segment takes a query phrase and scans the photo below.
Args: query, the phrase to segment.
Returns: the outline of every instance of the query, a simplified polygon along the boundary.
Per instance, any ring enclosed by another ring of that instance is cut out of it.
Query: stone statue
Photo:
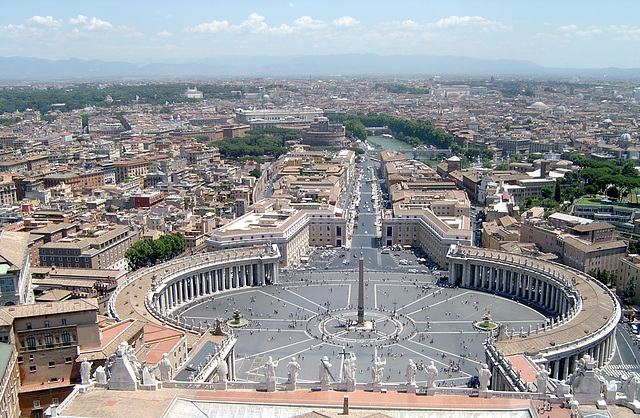
[[[107,384],[107,377],[105,368],[102,366],[98,366],[95,371],[95,375],[96,381],[99,384]]]
[[[480,391],[484,391],[488,390],[490,382],[491,377],[492,375],[486,363],[482,363],[482,367],[479,371],[479,389]]]
[[[140,368],[140,372],[142,380],[142,384],[146,386],[155,384],[156,382],[154,377],[152,376],[150,368],[147,366],[146,362],[147,361],[143,362]]]
[[[296,361],[295,357],[292,357],[290,362],[287,364],[288,378],[288,383],[290,383],[295,386],[297,382],[298,375],[301,369],[301,368],[300,364]]]
[[[218,381],[221,383],[226,383],[228,378],[227,376],[228,372],[228,368],[227,364],[225,360],[220,360],[217,366]]]
[[[273,361],[272,356],[269,356],[269,358],[267,362],[263,365],[263,370],[266,384],[267,383],[268,384],[276,381],[276,368],[278,364],[278,361]]]
[[[330,383],[330,378],[331,376],[330,369],[332,366],[327,356],[325,356],[320,360],[319,373],[319,379],[322,386],[328,386]]]
[[[416,381],[417,367],[415,363],[412,359],[409,359],[409,360],[406,371],[406,384],[411,386],[415,386],[416,385]]]
[[[86,385],[90,383],[91,369],[93,363],[92,362],[88,362],[86,357],[84,357],[82,362],[80,366],[81,380],[81,384]]]
[[[632,403],[637,400],[637,396],[638,390],[640,386],[640,380],[635,374],[630,376],[629,376],[625,382],[625,390],[624,392],[627,398],[627,402],[631,402]]]
[[[343,365],[343,375],[346,382],[355,385],[356,379],[356,374],[357,368],[356,361],[357,359],[355,353],[350,353],[350,356],[345,358]]]
[[[170,360],[168,358],[168,354],[164,353],[162,359],[158,362],[157,366],[160,372],[161,381],[165,382],[171,380],[172,376],[172,368]]]
[[[544,365],[540,365],[540,371],[538,372],[536,377],[537,381],[537,385],[538,393],[545,394],[546,394],[548,378],[549,378],[549,371],[547,371]]]
[[[426,370],[427,389],[433,389],[436,387],[435,383],[438,373],[437,367],[435,366],[433,361],[431,361],[429,365],[430,366],[427,366],[425,372]]]
[[[374,360],[371,368],[372,382],[373,385],[380,385],[383,379],[384,369],[386,364],[386,360],[382,360],[379,356],[376,356]]]

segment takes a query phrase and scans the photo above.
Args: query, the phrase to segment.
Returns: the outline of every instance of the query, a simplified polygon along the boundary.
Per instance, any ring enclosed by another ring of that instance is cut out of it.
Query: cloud
[[[89,18],[83,15],[78,15],[78,18],[70,18],[69,22],[73,25],[81,26],[83,30],[90,31],[101,31],[113,29],[113,25],[111,23],[95,17]]]
[[[572,24],[570,25],[562,26],[558,27],[558,30],[565,31],[574,31],[578,30],[578,26],[574,24]]]
[[[293,22],[293,26],[301,30],[320,30],[325,29],[326,25],[325,21],[313,19],[309,16],[304,16],[297,19]]]
[[[165,30],[164,30],[156,33],[156,36],[162,38],[168,38],[173,36],[173,33],[169,31]]]
[[[512,27],[497,21],[492,21],[480,16],[450,16],[450,17],[441,19],[437,21],[432,25],[438,28],[472,27],[477,26],[489,29],[500,30],[510,30]]]
[[[227,20],[219,21],[215,20],[208,23],[202,23],[195,26],[190,30],[194,32],[205,33],[211,33],[228,32],[231,26]]]
[[[238,24],[232,24],[226,20],[219,21],[215,20],[210,22],[202,23],[188,29],[189,32],[205,34],[228,33],[263,34],[282,35],[311,33],[324,31],[327,27],[327,22],[315,19],[309,16],[303,16],[293,21],[292,24],[282,24],[278,26],[269,26],[265,21],[265,17],[256,13],[252,13],[245,20]],[[349,20],[339,21],[343,25],[351,25],[354,23]]]
[[[51,28],[59,28],[62,24],[62,20],[57,20],[50,16],[44,16],[46,17],[36,15],[30,18],[26,21],[29,25],[46,27]]]
[[[350,16],[344,16],[339,18],[332,21],[333,26],[340,28],[351,28],[356,26],[361,22]]]

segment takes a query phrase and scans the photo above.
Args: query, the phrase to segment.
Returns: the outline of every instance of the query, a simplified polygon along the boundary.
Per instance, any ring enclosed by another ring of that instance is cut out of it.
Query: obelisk
[[[361,252],[359,260],[359,281],[358,294],[357,317],[357,326],[365,326],[364,319],[364,274],[363,270],[364,264],[364,260],[362,252]]]

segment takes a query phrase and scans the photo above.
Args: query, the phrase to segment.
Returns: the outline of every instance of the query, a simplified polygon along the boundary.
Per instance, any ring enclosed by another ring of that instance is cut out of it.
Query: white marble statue
[[[297,382],[299,372],[300,372],[301,368],[300,364],[296,361],[295,357],[292,357],[290,362],[287,364],[288,378],[288,382],[294,385],[295,386]]]
[[[275,382],[276,380],[276,368],[278,364],[278,361],[274,361],[270,355],[269,358],[267,362],[263,365],[263,371],[266,383]]]
[[[406,371],[406,384],[411,386],[415,386],[416,384],[417,365],[415,363],[412,359],[409,359],[409,360]]]
[[[330,383],[330,378],[331,376],[330,369],[332,366],[327,356],[325,356],[320,360],[319,373],[319,379],[322,386],[328,386]]]
[[[632,403],[637,400],[637,394],[640,387],[640,379],[634,374],[626,379],[624,386],[625,391],[624,392],[627,398],[627,402],[631,402]]]
[[[100,384],[106,384],[107,382],[107,376],[105,368],[102,366],[98,366],[95,371],[95,378],[97,383]]]
[[[539,393],[545,394],[547,389],[547,384],[549,376],[549,371],[547,371],[544,365],[545,364],[541,365],[540,366],[540,371],[536,374],[538,394]]]
[[[436,386],[435,382],[438,374],[438,370],[433,361],[431,361],[429,365],[426,368],[425,373],[426,371],[427,388],[430,389],[434,389]]]
[[[382,381],[384,373],[384,369],[386,364],[386,360],[382,360],[379,356],[376,356],[371,367],[372,381],[372,385],[380,385]]]
[[[356,361],[357,359],[355,353],[350,353],[350,356],[345,358],[343,365],[343,376],[346,382],[355,385],[356,379],[356,374],[357,368]]]
[[[82,362],[80,366],[81,382],[81,384],[86,385],[90,383],[90,379],[91,373],[92,362],[88,362],[86,357],[84,357]]]
[[[160,377],[161,381],[165,382],[171,380],[172,376],[172,368],[170,360],[168,358],[168,354],[164,352],[162,359],[156,364],[160,372]]]
[[[227,364],[225,360],[221,360],[218,364],[217,367],[218,381],[221,383],[226,383],[228,378],[227,376],[228,372],[228,368]]]
[[[478,375],[479,381],[479,390],[484,391],[488,390],[490,382],[491,376],[492,376],[491,372],[488,368],[488,365],[485,363],[483,363]]]

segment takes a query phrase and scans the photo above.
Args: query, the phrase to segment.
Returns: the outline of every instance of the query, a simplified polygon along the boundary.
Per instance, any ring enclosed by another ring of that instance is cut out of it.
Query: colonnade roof
[[[160,320],[150,313],[145,306],[145,298],[155,276],[159,276],[166,266],[174,265],[180,267],[180,263],[188,263],[201,257],[210,257],[210,263],[230,261],[245,257],[257,257],[265,251],[265,246],[258,247],[223,250],[207,253],[197,254],[196,256],[180,259],[175,259],[161,265],[159,269],[150,268],[139,272],[139,278],[123,287],[116,296],[114,305],[116,313],[119,318],[126,319],[130,318],[140,320],[162,326],[172,326]],[[200,337],[195,333],[187,332],[188,345],[191,346]]]
[[[555,271],[560,277],[564,276],[569,283],[575,277],[575,288],[581,292],[582,298],[582,309],[573,319],[558,327],[537,334],[495,342],[496,347],[500,349],[505,355],[524,354],[533,355],[543,350],[551,351],[555,347],[573,343],[595,334],[613,321],[617,324],[620,310],[611,293],[586,274],[559,264],[504,252],[464,246],[463,251],[467,257],[478,258],[485,261],[503,262],[505,267],[515,271],[519,267],[540,270],[544,269],[544,274],[550,275]]]

